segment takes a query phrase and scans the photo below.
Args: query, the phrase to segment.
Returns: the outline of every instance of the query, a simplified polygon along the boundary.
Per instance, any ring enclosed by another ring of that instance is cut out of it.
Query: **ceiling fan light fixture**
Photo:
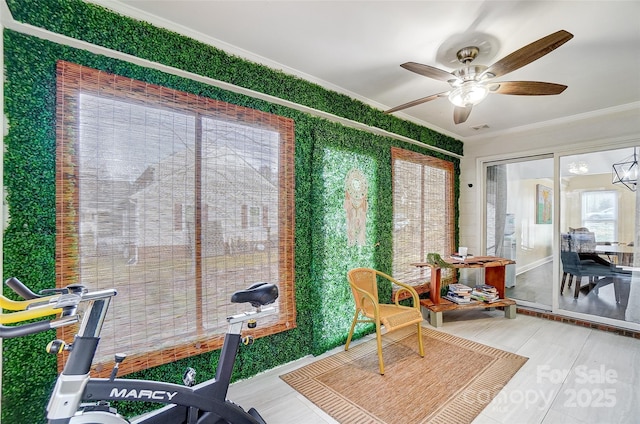
[[[471,64],[480,54],[480,46],[487,45],[481,39],[479,43],[458,50],[456,54],[458,60],[463,66],[450,72],[432,66],[414,62],[406,62],[399,66],[417,74],[437,80],[447,82],[452,86],[450,91],[435,94],[420,98],[389,109],[384,113],[391,113],[422,104],[440,97],[448,96],[450,102],[455,106],[453,120],[456,125],[466,122],[474,106],[481,102],[489,93],[532,96],[560,94],[567,86],[558,84],[535,81],[515,81],[493,82],[493,78],[497,78],[514,71],[540,58],[554,50],[573,38],[572,34],[564,30],[560,30],[531,43],[513,52],[489,66]],[[450,51],[448,46],[445,51]]]
[[[483,84],[473,81],[466,81],[459,86],[452,89],[448,97],[450,102],[456,106],[460,107],[464,107],[476,105],[486,98],[490,90]]]

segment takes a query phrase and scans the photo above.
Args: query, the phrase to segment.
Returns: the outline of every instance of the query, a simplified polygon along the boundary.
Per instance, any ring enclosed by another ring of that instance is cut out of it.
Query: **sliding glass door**
[[[484,163],[485,193],[485,224],[483,238],[486,254],[512,259],[516,263],[508,267],[506,279],[506,295],[524,306],[530,306],[585,320],[635,329],[640,328],[640,236],[638,210],[640,198],[636,189],[638,176],[637,150],[631,147],[570,154],[558,154],[488,162]]]
[[[506,295],[519,303],[547,309],[551,309],[553,278],[553,156],[538,156],[514,160],[486,163],[485,168],[486,206],[485,245],[487,255],[493,255],[514,260],[516,264],[507,266],[506,285]]]
[[[579,316],[584,315],[590,320],[612,323],[619,320],[629,323],[640,323],[640,296],[637,279],[640,262],[636,250],[638,234],[637,210],[638,196],[636,189],[637,167],[634,148],[623,148],[560,157],[560,252],[562,261],[559,278],[565,280],[565,286],[559,295],[558,306],[560,310]],[[573,270],[570,258],[579,260],[580,268]]]

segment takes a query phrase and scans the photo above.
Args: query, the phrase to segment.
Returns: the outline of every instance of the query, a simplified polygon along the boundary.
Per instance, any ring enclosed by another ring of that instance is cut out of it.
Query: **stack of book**
[[[458,283],[454,283],[448,285],[448,291],[444,298],[453,302],[457,304],[468,304],[473,302],[471,297],[473,290],[472,288],[463,284]]]
[[[484,284],[485,285],[480,285],[473,289],[471,293],[471,298],[475,300],[482,301],[486,303],[491,303],[495,302],[499,300],[497,289],[493,286]]]

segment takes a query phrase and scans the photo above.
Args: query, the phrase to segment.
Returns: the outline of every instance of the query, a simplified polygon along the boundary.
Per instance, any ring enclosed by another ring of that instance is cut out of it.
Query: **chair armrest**
[[[419,308],[419,296],[417,292],[411,285],[401,282],[394,278],[380,271],[376,271],[377,274],[385,278],[391,282],[391,283],[401,287],[401,289],[395,291],[395,295],[393,300],[396,305],[399,305],[399,294],[404,291],[408,291],[411,295],[413,302],[414,307]]]
[[[416,290],[412,287],[408,285],[401,284],[402,287],[396,291],[395,292],[395,298],[393,299],[396,305],[399,305],[400,298],[399,300],[400,294],[404,291],[409,292],[414,303],[413,303],[415,308],[415,305],[419,305],[419,296]]]
[[[356,286],[351,287],[355,290],[362,296],[361,301],[361,305],[358,305],[359,309],[366,310],[365,305],[366,307],[365,302],[368,301],[372,304],[372,306],[375,316],[379,316],[379,311],[378,304],[375,300],[371,294],[364,290],[363,290]]]

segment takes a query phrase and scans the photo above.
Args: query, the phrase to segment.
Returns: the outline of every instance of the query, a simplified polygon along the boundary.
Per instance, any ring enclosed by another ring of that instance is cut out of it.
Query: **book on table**
[[[448,300],[457,304],[466,304],[475,303],[475,300],[472,299],[471,296],[461,296],[450,293],[446,294],[443,298]]]
[[[464,284],[458,283],[451,283],[453,284],[449,284],[448,288],[449,292],[455,293],[458,294],[465,294],[470,293],[474,290],[472,288]]]
[[[494,286],[486,284],[482,284],[480,285],[476,285],[476,290],[479,291],[487,293],[497,293],[497,288]]]
[[[471,298],[475,300],[481,301],[487,303],[491,303],[496,302],[500,300],[497,294],[493,294],[493,295],[477,291],[474,290],[471,294]]]
[[[472,303],[471,295],[473,290],[472,288],[466,285],[459,283],[453,283],[448,285],[448,291],[444,298],[458,304],[465,304]]]

